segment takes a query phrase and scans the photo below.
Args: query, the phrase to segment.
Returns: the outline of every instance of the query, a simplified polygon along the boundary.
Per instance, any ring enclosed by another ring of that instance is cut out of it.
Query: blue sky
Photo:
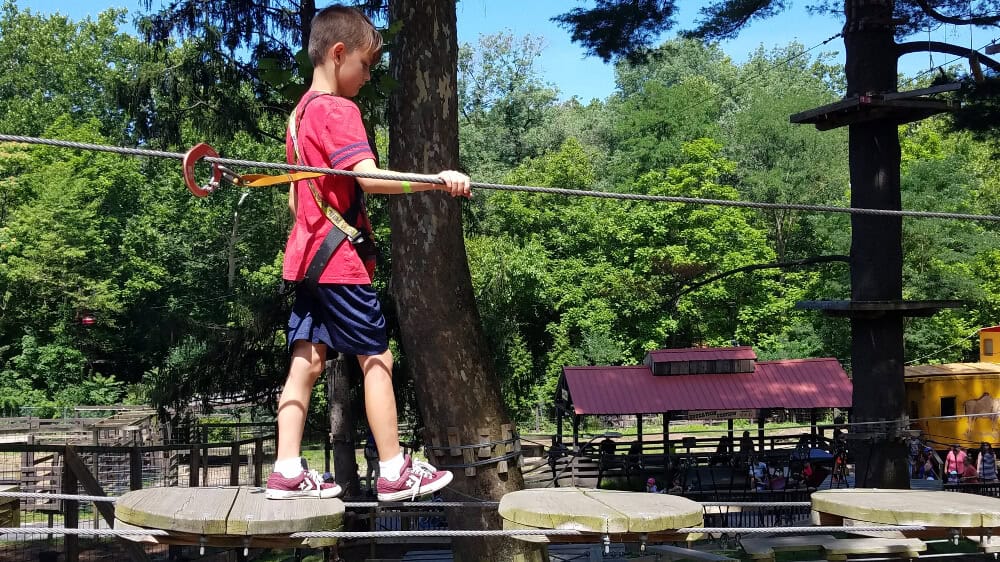
[[[539,64],[544,80],[558,87],[563,98],[578,96],[583,102],[608,96],[614,89],[613,68],[597,58],[586,56],[584,50],[570,41],[568,32],[551,21],[551,17],[589,3],[577,1],[534,0],[459,0],[457,10],[460,42],[475,43],[479,35],[507,31],[519,37],[528,34],[544,37],[546,46]],[[804,8],[809,2],[795,1],[792,8],[777,16],[750,24],[736,39],[722,43],[723,50],[738,63],[744,61],[748,54],[761,45],[767,48],[782,46],[794,40],[811,47],[839,32],[841,23],[834,17],[808,14]],[[138,0],[76,0],[72,2],[49,0],[15,0],[19,7],[42,13],[62,13],[74,19],[80,19],[112,7],[124,8],[135,14],[140,8]],[[932,40],[945,41],[979,47],[994,37],[981,30],[974,30],[971,39],[969,30],[944,25],[932,34]],[[931,62],[927,54],[913,54],[902,58],[899,71],[908,76],[927,70]],[[679,28],[687,27],[698,17],[698,6],[704,3],[688,1],[680,2]],[[839,38],[813,52],[837,52],[839,61],[843,60],[843,43]],[[955,57],[935,54],[932,63],[941,64]],[[321,0],[318,5],[328,4]]]

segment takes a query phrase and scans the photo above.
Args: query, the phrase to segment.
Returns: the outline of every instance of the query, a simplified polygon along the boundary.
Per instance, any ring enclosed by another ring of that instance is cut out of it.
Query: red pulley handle
[[[218,157],[218,154],[212,147],[205,143],[199,143],[186,152],[182,160],[184,181],[189,190],[197,197],[206,197],[218,186],[222,178],[222,172],[216,164],[212,163],[212,177],[209,183],[203,186],[199,186],[196,181],[194,173],[194,168],[197,162],[205,157]]]

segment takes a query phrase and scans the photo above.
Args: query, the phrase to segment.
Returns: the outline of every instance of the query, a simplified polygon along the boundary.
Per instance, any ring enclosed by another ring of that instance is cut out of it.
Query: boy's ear
[[[346,52],[346,45],[342,42],[337,42],[328,49],[327,54],[327,61],[335,63],[339,63],[341,59]]]

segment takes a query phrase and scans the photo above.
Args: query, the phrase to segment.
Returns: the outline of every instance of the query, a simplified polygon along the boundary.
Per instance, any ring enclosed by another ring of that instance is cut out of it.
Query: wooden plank
[[[123,522],[137,526],[204,535],[224,535],[227,531],[227,519],[238,493],[238,488],[150,488],[126,493],[116,501],[116,517]]]
[[[726,562],[738,560],[733,558],[716,554],[709,552],[686,548],[667,545],[646,545],[646,551],[658,554],[667,560],[681,559],[702,560],[710,562]]]
[[[68,529],[74,529],[78,528],[79,518],[79,502],[74,500],[66,500],[63,502],[64,514],[64,527]],[[74,535],[66,535],[64,538],[64,553],[66,562],[78,562],[79,558],[79,537]],[[67,494],[74,495],[78,494],[78,480],[73,470],[64,470],[62,474],[62,493]]]
[[[559,529],[571,529],[601,533],[645,533],[663,531],[684,527],[701,525],[703,511],[700,504],[678,496],[571,488],[525,490],[506,494],[501,501],[498,511],[505,521],[536,528]]]
[[[154,544],[201,546],[227,548],[272,548],[279,549],[302,548],[317,548],[336,545],[336,539],[321,539],[317,538],[303,539],[292,539],[285,536],[251,536],[215,535],[201,535],[171,531],[169,535],[132,535],[128,537],[131,541]],[[143,528],[117,520],[115,524],[115,529],[134,530],[142,530]]]
[[[823,547],[826,552],[828,560],[843,559],[850,555],[893,554],[902,554],[910,558],[916,558],[919,552],[927,551],[926,543],[918,539],[855,538],[847,538],[845,539],[835,539],[824,542]]]
[[[986,554],[993,554],[1000,553],[1000,537],[979,535],[968,535],[964,537],[971,541],[975,542],[980,551]]]
[[[963,528],[991,528],[1000,526],[1000,499],[977,495],[940,491],[859,489],[819,490],[811,495],[813,512],[823,515],[889,525],[922,525],[930,527]]]
[[[627,517],[628,523],[627,531],[634,533],[646,533],[688,527],[699,527],[703,525],[703,507],[698,503],[682,497],[673,495],[605,490],[589,490],[583,493],[589,498]]]
[[[230,461],[230,475],[229,482],[231,486],[238,486],[240,483],[240,469],[241,463],[240,446],[235,444],[231,446]]]
[[[261,488],[263,475],[262,476],[264,455],[263,446],[263,438],[257,437],[254,442],[253,459],[253,485]]]
[[[85,489],[89,495],[106,497],[105,493],[85,464],[79,457],[72,446],[67,446],[64,457],[67,469],[65,472],[72,472]],[[143,549],[134,543],[119,537],[118,542],[123,545],[132,560],[140,562],[149,560]],[[109,525],[113,527],[115,519],[115,507],[109,502],[94,502],[94,506]]]
[[[305,499],[286,501],[267,500],[260,489],[241,487],[229,513],[226,530],[227,535],[276,535],[310,531],[335,530],[342,528],[345,508],[343,502],[338,499]]]
[[[762,538],[743,538],[740,543],[745,552],[755,560],[773,560],[776,552],[788,552],[813,550],[817,551],[822,550],[824,542],[835,540],[833,535],[818,535],[794,536],[786,536]]]
[[[519,491],[505,494],[501,500],[498,510],[503,519],[512,523],[538,528],[553,529],[570,529],[601,533],[625,533],[628,529],[628,520],[627,516],[587,497],[582,489],[574,488],[556,488]]]

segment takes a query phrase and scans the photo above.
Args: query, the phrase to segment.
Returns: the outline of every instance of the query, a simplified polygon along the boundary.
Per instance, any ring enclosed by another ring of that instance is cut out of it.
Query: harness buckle
[[[222,165],[220,164],[215,166],[221,172],[222,178],[237,187],[244,186],[246,183],[243,177],[237,173]]]
[[[205,143],[199,143],[187,151],[184,156],[182,161],[184,181],[189,190],[197,197],[206,197],[218,187],[223,177],[223,172],[220,166],[216,164],[212,163],[212,177],[206,185],[199,186],[195,178],[194,169],[197,162],[206,157],[218,157],[219,155],[212,147]]]

